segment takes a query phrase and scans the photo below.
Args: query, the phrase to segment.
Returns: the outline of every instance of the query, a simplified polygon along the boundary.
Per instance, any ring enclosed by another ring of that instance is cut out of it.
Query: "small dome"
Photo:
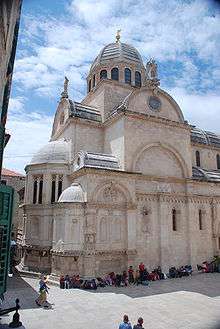
[[[30,163],[31,164],[53,163],[64,163],[68,162],[69,158],[69,154],[70,150],[69,146],[69,142],[68,142],[64,140],[59,140],[57,141],[52,141],[47,144],[40,149],[33,157]]]
[[[81,185],[77,183],[72,183],[71,186],[64,190],[60,196],[58,200],[58,202],[85,202],[84,192],[83,191]]]
[[[119,42],[115,42],[107,45],[104,47],[96,58],[91,66],[91,67],[90,71],[94,69],[96,65],[105,65],[109,63],[109,62],[116,61],[120,62],[122,61],[127,62],[131,62],[137,65],[143,66],[143,62],[141,56],[137,50],[133,46],[123,43]]]

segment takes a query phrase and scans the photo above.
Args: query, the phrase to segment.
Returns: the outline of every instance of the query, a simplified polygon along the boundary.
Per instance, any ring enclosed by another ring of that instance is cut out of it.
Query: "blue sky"
[[[167,1],[149,0],[96,0],[24,0],[23,4],[11,97],[8,116],[7,129],[12,135],[5,151],[4,167],[22,172],[34,153],[49,140],[51,131],[53,118],[62,89],[65,74],[70,79],[69,94],[72,99],[79,101],[86,95],[86,76],[92,61],[97,55],[103,46],[114,41],[117,28],[122,30],[120,41],[134,45],[142,56],[145,64],[149,58],[154,57],[158,64],[161,88],[169,92],[179,104],[187,121],[204,129],[220,133],[220,67],[219,63],[220,53],[220,6],[218,1],[199,0],[191,1],[171,0]]]

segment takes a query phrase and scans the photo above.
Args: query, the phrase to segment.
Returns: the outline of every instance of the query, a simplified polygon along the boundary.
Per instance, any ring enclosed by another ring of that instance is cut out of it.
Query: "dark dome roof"
[[[101,50],[99,54],[96,58],[91,66],[91,71],[95,66],[99,65],[103,65],[108,64],[109,61],[120,61],[131,62],[138,65],[143,66],[143,62],[141,56],[137,50],[133,46],[123,43],[119,42],[115,42],[107,45]]]
[[[220,148],[220,136],[212,132],[206,131],[204,131],[196,127],[193,127],[191,130],[191,141],[197,143],[208,145],[211,145]]]

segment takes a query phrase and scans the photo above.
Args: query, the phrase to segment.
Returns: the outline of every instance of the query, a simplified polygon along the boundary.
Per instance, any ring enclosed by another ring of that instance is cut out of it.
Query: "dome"
[[[143,62],[141,56],[137,50],[132,46],[125,43],[117,42],[106,45],[105,47],[104,47],[96,58],[91,66],[91,70],[97,66],[98,65],[105,65],[113,61],[118,61],[131,62],[137,65],[143,66]]]
[[[69,158],[69,150],[70,150],[69,146],[69,142],[68,142],[64,140],[59,140],[57,141],[52,141],[47,144],[40,149],[33,157],[30,163],[31,164],[52,163],[64,163],[68,162]]]
[[[83,191],[81,185],[77,183],[72,183],[71,186],[64,190],[60,196],[58,200],[58,202],[85,202],[84,192]]]

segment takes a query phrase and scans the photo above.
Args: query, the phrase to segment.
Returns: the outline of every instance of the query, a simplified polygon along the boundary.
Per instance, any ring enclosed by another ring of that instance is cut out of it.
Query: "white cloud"
[[[176,88],[171,90],[170,89],[170,93],[177,102],[183,112],[185,119],[191,124],[195,125],[200,128],[205,130],[212,131],[220,135],[220,128],[219,124],[220,120],[220,96],[217,96],[210,93],[201,95],[195,94],[188,94],[185,89]]]
[[[216,17],[210,14],[210,9],[206,1],[198,0],[187,2],[182,2],[175,0],[159,2],[155,0],[147,1],[142,0],[136,1],[125,0],[121,2],[114,0],[105,1],[97,0],[74,0],[67,7],[67,12],[58,19],[46,16],[38,17],[26,17],[26,30],[24,34],[31,49],[31,54],[20,58],[17,62],[14,78],[17,82],[27,88],[35,90],[39,94],[45,95],[44,90],[51,90],[50,95],[62,85],[63,78],[66,73],[72,70],[73,88],[84,90],[86,81],[81,77],[82,67],[86,67],[88,73],[89,65],[99,52],[103,45],[114,41],[115,32],[118,28],[122,28],[122,41],[134,44],[143,55],[145,60],[152,56],[161,62],[169,60],[174,61],[180,60],[184,65],[183,75],[188,75],[177,82],[177,87],[185,87],[187,83],[198,87],[198,79],[202,80],[206,73],[207,68],[198,69],[198,61],[210,61],[209,66],[218,66],[220,54],[219,41],[220,20],[219,14],[215,13]],[[213,74],[213,79],[220,81],[219,74]],[[194,80],[190,80],[193,71],[197,71]],[[197,60],[196,65],[191,58],[192,52]]]
[[[6,131],[12,135],[5,149],[4,154],[4,162],[3,164],[6,168],[22,172],[24,172],[24,168],[30,161],[34,153],[38,151],[40,147],[47,143],[50,137],[52,125],[53,118],[36,112],[25,112],[24,107],[22,101],[18,98],[10,98],[9,115],[8,121],[7,119]],[[13,108],[15,103],[19,111],[13,113]]]

